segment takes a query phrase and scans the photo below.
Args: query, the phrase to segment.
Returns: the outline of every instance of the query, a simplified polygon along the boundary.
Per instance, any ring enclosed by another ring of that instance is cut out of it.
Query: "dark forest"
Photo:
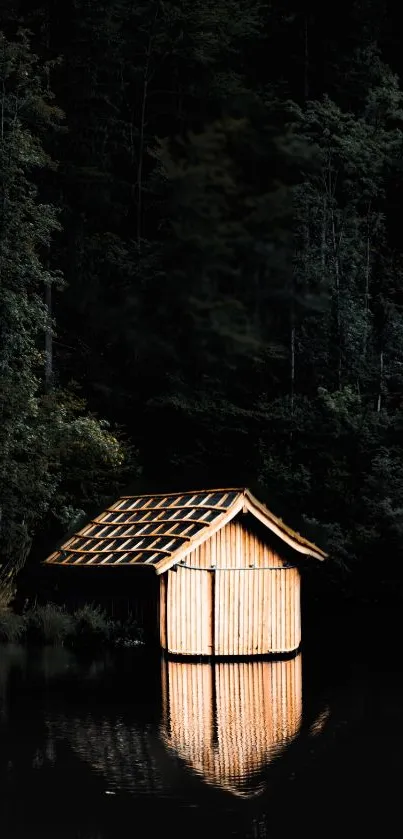
[[[328,552],[331,558],[320,581],[322,597],[342,602],[400,603],[403,596],[403,250],[403,62],[398,5],[378,0],[352,0],[332,5],[307,2],[244,0],[1,0],[0,23],[0,600],[8,601],[26,570],[40,562],[62,536],[117,494],[232,486],[250,486],[272,509]]]

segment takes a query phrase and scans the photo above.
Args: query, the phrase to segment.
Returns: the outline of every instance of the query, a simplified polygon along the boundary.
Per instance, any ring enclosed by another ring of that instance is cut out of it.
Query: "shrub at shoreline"
[[[135,647],[143,644],[143,632],[131,615],[124,621],[112,620],[98,605],[86,604],[70,613],[64,606],[49,603],[44,605],[37,605],[27,610],[21,616],[8,609],[0,609],[0,642],[11,643],[41,644],[67,646],[73,648],[98,648],[103,646],[120,647]]]

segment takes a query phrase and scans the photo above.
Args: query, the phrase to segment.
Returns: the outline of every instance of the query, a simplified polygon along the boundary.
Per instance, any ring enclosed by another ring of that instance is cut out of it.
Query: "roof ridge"
[[[180,491],[157,493],[141,493],[134,495],[122,495],[118,500],[133,498],[168,497],[174,496],[191,495],[204,493],[227,492],[245,492],[246,488],[245,486],[239,487],[215,487]]]

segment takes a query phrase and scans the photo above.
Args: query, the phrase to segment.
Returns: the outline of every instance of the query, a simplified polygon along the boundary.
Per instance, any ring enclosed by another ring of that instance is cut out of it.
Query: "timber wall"
[[[160,577],[160,645],[170,653],[181,655],[247,656],[288,653],[298,649],[301,639],[300,574],[296,567],[291,566],[252,529],[244,525],[242,519],[233,521],[188,555],[186,560]]]

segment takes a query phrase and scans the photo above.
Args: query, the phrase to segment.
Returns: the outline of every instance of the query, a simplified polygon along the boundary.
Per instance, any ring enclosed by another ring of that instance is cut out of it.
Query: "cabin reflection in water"
[[[185,762],[189,769],[202,777],[207,783],[226,790],[237,796],[249,797],[260,793],[264,787],[259,778],[260,774],[274,758],[280,754],[298,733],[302,716],[302,681],[301,654],[288,661],[236,663],[185,663],[162,660],[163,718],[160,735],[166,747]]]

